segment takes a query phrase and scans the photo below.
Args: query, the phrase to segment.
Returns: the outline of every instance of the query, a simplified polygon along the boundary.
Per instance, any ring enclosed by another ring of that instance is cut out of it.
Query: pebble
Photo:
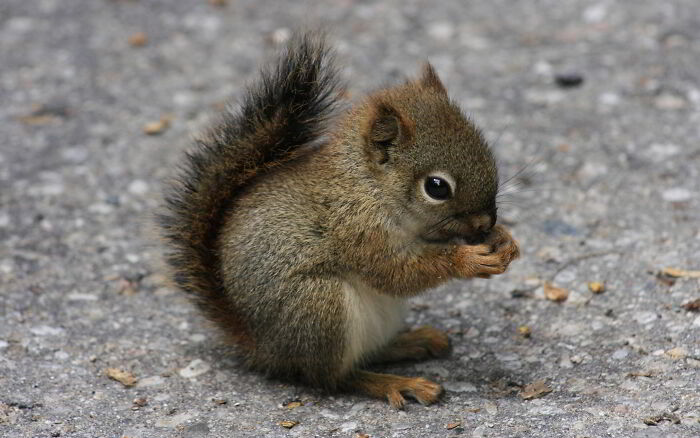
[[[0,213],[0,228],[5,228],[9,226],[11,222],[11,220],[9,214],[8,214],[4,212]]]
[[[600,94],[598,98],[598,102],[602,105],[607,106],[615,106],[617,105],[622,101],[619,95],[615,93],[609,92],[604,93]]]
[[[625,358],[629,355],[629,350],[625,348],[624,348],[616,350],[612,355],[612,358],[616,360],[620,360]]]
[[[484,410],[490,415],[496,415],[498,412],[498,407],[495,402],[488,401],[484,403]]]
[[[696,317],[693,323],[694,326],[700,327],[700,316]]]
[[[182,377],[189,378],[193,378],[208,372],[211,368],[209,364],[204,361],[200,359],[196,359],[189,363],[186,367],[181,369],[179,373]]]
[[[341,417],[337,414],[333,412],[328,409],[324,409],[319,412],[319,413],[322,417],[327,418],[332,420],[336,420],[340,418]]]
[[[507,362],[508,361],[516,361],[520,359],[520,356],[514,353],[495,353],[496,358],[501,361]]]
[[[461,393],[468,392],[476,392],[477,388],[472,384],[465,382],[454,382],[450,381],[443,384],[444,389],[448,391]]]
[[[161,376],[157,375],[153,376],[152,376],[141,379],[139,381],[136,385],[137,388],[140,388],[156,386],[161,385],[165,383],[165,379]]]
[[[476,427],[472,433],[472,437],[475,438],[483,438],[485,435],[487,431],[487,427],[483,425]]]
[[[34,334],[38,336],[58,336],[64,334],[64,329],[60,328],[51,327],[49,326],[44,325],[31,328],[30,331]]]
[[[66,296],[69,302],[70,301],[96,301],[98,300],[98,296],[94,294],[84,293],[71,293]]]
[[[688,190],[684,188],[679,187],[676,187],[665,190],[662,194],[662,198],[666,201],[671,202],[681,202],[688,201],[692,197],[692,193]]]
[[[681,147],[679,145],[668,143],[654,143],[649,146],[648,153],[653,159],[662,160],[678,154],[681,150]]]
[[[653,312],[645,311],[644,311],[636,313],[633,317],[633,319],[638,323],[644,325],[655,321],[659,318],[658,317],[657,313]]]
[[[205,339],[206,341],[206,336],[203,334],[194,334],[189,337],[189,339],[193,342],[197,342],[195,343],[203,342]]]
[[[291,36],[291,30],[285,27],[283,27],[275,30],[270,34],[270,38],[275,45],[279,45],[283,44],[287,42]]]
[[[358,429],[358,423],[354,421],[350,421],[352,422],[347,422],[340,425],[340,428],[341,432],[345,433],[352,432]]]
[[[69,358],[70,358],[70,356],[67,352],[60,350],[59,350],[54,353],[54,357],[56,360],[63,361]]]
[[[149,188],[148,184],[144,180],[136,179],[131,182],[128,186],[128,190],[131,194],[138,195],[142,195],[148,192]]]
[[[155,423],[156,427],[167,428],[173,428],[187,421],[195,416],[195,414],[190,412],[184,412],[177,414],[158,419]]]
[[[583,18],[585,22],[592,23],[598,23],[604,20],[607,15],[608,11],[607,5],[601,2],[590,6],[584,9],[583,14]]]
[[[566,73],[560,73],[556,74],[554,78],[557,85],[563,88],[571,88],[579,86],[583,84],[584,80],[583,76],[581,74],[573,72],[568,72]]]
[[[448,22],[436,22],[429,25],[427,29],[427,33],[433,38],[440,41],[446,41],[452,38],[454,34],[454,27]]]
[[[655,100],[654,104],[658,109],[669,110],[675,110],[684,108],[687,104],[685,99],[675,95],[667,93],[665,93],[658,96]]]

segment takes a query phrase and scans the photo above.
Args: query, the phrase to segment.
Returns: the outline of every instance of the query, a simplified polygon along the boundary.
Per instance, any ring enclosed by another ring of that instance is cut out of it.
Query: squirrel
[[[482,134],[449,97],[433,67],[427,62],[418,79],[375,92],[337,115],[343,95],[332,54],[322,35],[307,33],[293,36],[276,65],[262,70],[260,79],[248,89],[237,111],[228,109],[195,143],[174,183],[168,189],[159,223],[166,246],[166,259],[173,280],[230,341],[238,345],[246,365],[269,376],[296,381],[328,390],[358,391],[372,397],[385,398],[393,407],[403,408],[405,395],[427,406],[439,399],[443,387],[427,379],[367,371],[369,364],[445,356],[451,348],[446,333],[430,326],[404,332],[407,299],[454,278],[488,277],[503,273],[519,253],[519,246],[504,226],[496,223],[499,180],[495,159]]]

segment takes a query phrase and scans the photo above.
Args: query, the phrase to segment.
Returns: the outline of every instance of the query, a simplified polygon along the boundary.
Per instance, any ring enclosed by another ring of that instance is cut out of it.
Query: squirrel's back
[[[331,113],[339,93],[336,73],[322,39],[309,34],[293,38],[275,68],[262,71],[260,79],[249,88],[238,111],[225,113],[218,122],[196,142],[196,147],[188,155],[188,163],[166,196],[165,211],[158,217],[163,236],[168,246],[166,261],[171,269],[175,283],[190,295],[201,310],[229,336],[242,345],[252,347],[253,340],[248,332],[244,318],[228,298],[221,276],[221,263],[218,247],[219,236],[228,213],[236,207],[236,200],[240,194],[255,178],[297,157],[304,146],[314,142],[323,134],[325,122]]]

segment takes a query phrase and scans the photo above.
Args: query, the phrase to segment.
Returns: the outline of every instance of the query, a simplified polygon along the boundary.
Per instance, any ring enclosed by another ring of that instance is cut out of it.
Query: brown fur
[[[384,295],[407,298],[452,279],[501,274],[518,254],[518,246],[504,227],[496,224],[495,198],[499,183],[494,159],[480,132],[449,98],[435,71],[428,64],[419,79],[373,94],[333,121],[328,142],[317,146],[339,91],[322,42],[311,35],[294,38],[276,70],[264,72],[261,82],[251,89],[238,114],[227,116],[203,138],[189,160],[189,168],[168,197],[168,207],[160,222],[170,249],[169,259],[176,283],[193,297],[196,304],[231,338],[245,347],[243,353],[248,365],[269,375],[300,380],[326,389],[347,388],[388,399],[393,406],[403,406],[403,393],[429,405],[441,394],[441,386],[423,379],[369,373],[344,366],[349,316],[346,306],[347,283],[353,278]],[[447,353],[449,345],[445,334],[434,329],[426,328],[402,334],[374,356],[379,360],[422,359]],[[435,203],[420,193],[426,178],[436,171],[447,172],[456,184],[448,201]],[[482,244],[465,244],[481,238]]]

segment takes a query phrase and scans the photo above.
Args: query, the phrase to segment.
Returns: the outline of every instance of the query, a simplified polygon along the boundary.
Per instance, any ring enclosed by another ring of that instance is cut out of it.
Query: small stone
[[[61,328],[57,328],[44,325],[40,326],[34,327],[30,329],[30,332],[38,336],[57,336],[62,335],[65,331]]]
[[[357,428],[358,430],[358,423],[354,421],[349,421],[351,422],[347,422],[340,425],[340,429],[342,433],[354,432]]]
[[[476,392],[477,388],[472,384],[465,382],[444,382],[443,385],[444,389],[448,391],[460,393],[469,392]]]
[[[128,187],[128,191],[132,194],[137,195],[142,195],[148,192],[149,188],[148,184],[144,180],[136,179],[131,182]]]
[[[563,88],[571,88],[579,86],[584,83],[584,79],[581,74],[573,72],[566,73],[562,73],[556,74],[554,78],[557,85]]]
[[[165,383],[165,379],[161,376],[151,376],[141,379],[136,385],[137,388],[142,388],[162,385],[163,384]]]
[[[638,323],[644,325],[656,321],[659,317],[656,312],[643,311],[638,313],[634,314],[633,319]]]
[[[447,41],[451,39],[454,33],[454,27],[448,22],[437,22],[429,25],[427,31],[428,35],[437,40],[442,41]]]
[[[211,368],[209,364],[204,361],[200,359],[195,359],[189,364],[185,367],[180,370],[179,373],[182,377],[189,378],[193,378],[208,372]]]
[[[292,34],[289,28],[283,27],[275,30],[269,35],[269,37],[273,44],[278,45],[284,44],[288,41]]]
[[[71,293],[66,296],[67,301],[96,301],[98,300],[98,296],[94,294],[84,293]]]
[[[687,103],[684,98],[668,93],[663,93],[656,98],[654,103],[657,108],[664,110],[677,110],[686,107]]]
[[[616,360],[620,360],[625,358],[629,355],[629,350],[625,348],[617,350],[612,354],[612,358]]]
[[[598,102],[602,105],[607,106],[615,106],[617,105],[622,101],[619,95],[615,93],[609,92],[604,93],[600,94],[598,98]]]
[[[495,402],[488,401],[484,403],[484,409],[488,414],[493,416],[497,414],[498,412],[498,407]]]
[[[672,202],[684,202],[690,200],[692,196],[692,192],[684,188],[678,187],[674,187],[676,188],[671,188],[666,190],[662,193],[662,197],[665,201]]]
[[[591,23],[598,23],[602,21],[606,16],[608,12],[606,4],[601,2],[590,6],[584,9],[583,18],[586,22]]]

